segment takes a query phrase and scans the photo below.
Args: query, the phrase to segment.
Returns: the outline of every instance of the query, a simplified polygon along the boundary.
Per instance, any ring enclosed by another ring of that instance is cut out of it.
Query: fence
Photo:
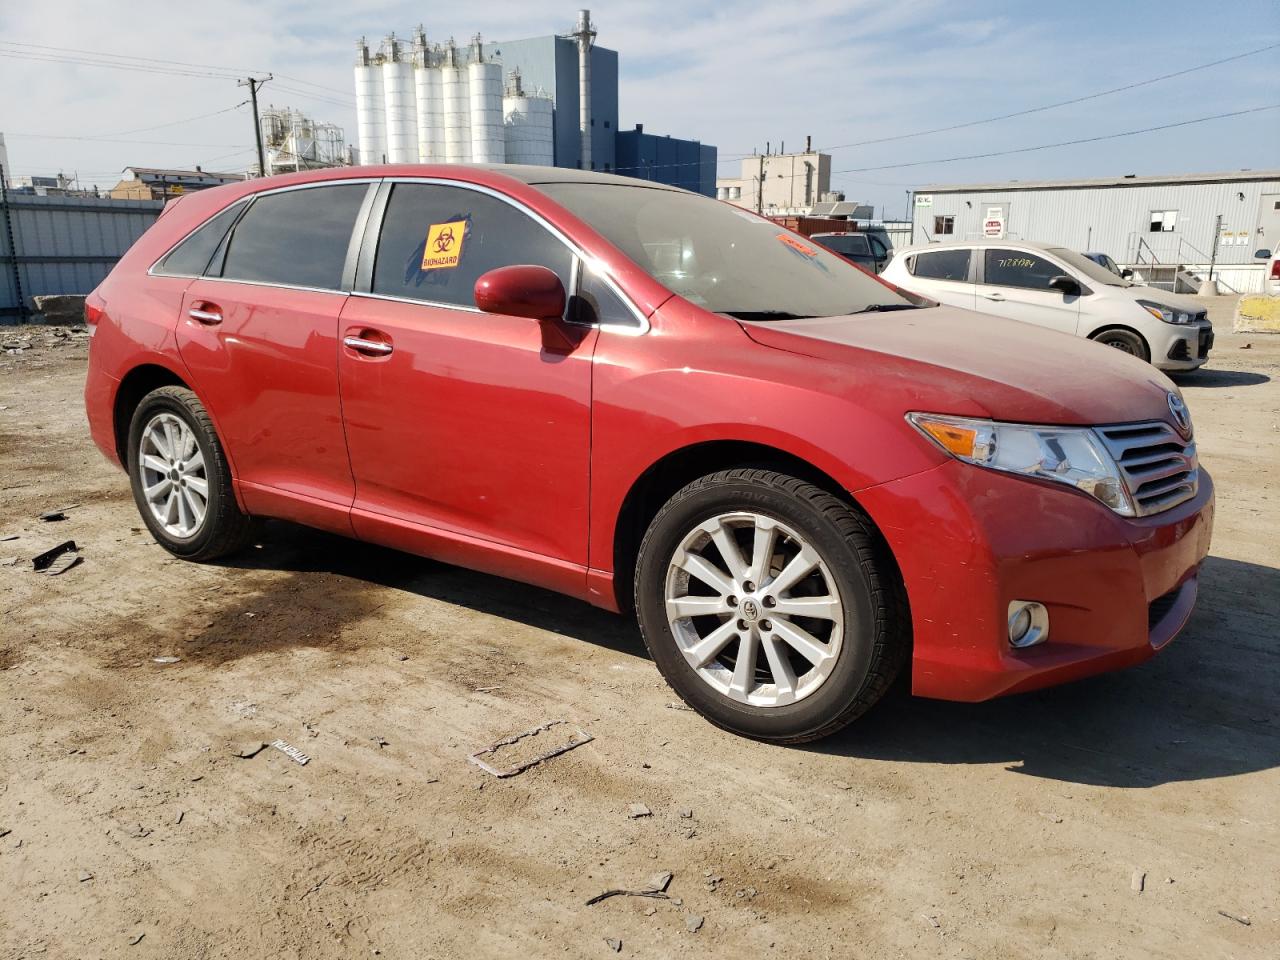
[[[31,297],[49,294],[88,294],[107,274],[113,265],[159,215],[163,202],[114,200],[91,197],[47,197],[0,190],[0,323],[22,322],[31,312]],[[0,169],[0,185],[4,175]]]

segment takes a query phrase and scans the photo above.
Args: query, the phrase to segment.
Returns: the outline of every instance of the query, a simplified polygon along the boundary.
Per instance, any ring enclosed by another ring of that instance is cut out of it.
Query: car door
[[[295,188],[256,195],[215,254],[203,277],[194,280],[185,293],[176,333],[179,352],[225,443],[242,497],[249,510],[350,533],[349,511],[354,491],[343,426],[338,388],[338,322],[344,300],[344,270],[354,271],[353,229],[376,184],[363,181]]]
[[[947,305],[975,309],[975,292],[972,280],[972,249],[962,247],[949,247],[937,250],[924,250],[910,256],[907,262],[907,268],[912,275],[909,285],[903,285],[913,292]]]
[[[874,234],[868,234],[867,239],[870,245],[872,260],[870,267],[874,273],[880,274],[892,256],[892,252],[880,237]]]
[[[1066,294],[1048,285],[1051,277],[1072,274],[1066,267],[1034,249],[998,248],[983,248],[980,267],[981,273],[977,287],[977,309],[983,312],[1031,323],[1061,332],[1075,334],[1078,327],[1081,297],[1078,293]]]
[[[587,556],[591,365],[596,330],[590,326],[484,313],[475,308],[474,285],[480,275],[501,265],[534,264],[551,268],[569,290],[576,257],[564,241],[519,206],[487,190],[433,182],[400,181],[384,185],[385,199],[369,222],[354,294],[343,309],[339,369],[348,444],[356,486],[353,523],[358,535],[399,547],[565,589],[569,586],[545,575],[545,562],[519,566],[534,556],[559,560],[567,577],[582,582]]]

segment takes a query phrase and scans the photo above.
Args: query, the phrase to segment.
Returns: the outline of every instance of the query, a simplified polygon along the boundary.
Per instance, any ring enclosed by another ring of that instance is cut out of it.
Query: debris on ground
[[[39,519],[46,522],[55,522],[62,521],[67,519],[65,510],[50,510],[39,515]]]
[[[139,944],[145,936],[145,932],[139,932],[129,938],[128,942],[131,946]]]
[[[620,939],[610,938],[604,938],[604,941],[613,952],[620,953],[622,948],[622,942]]]
[[[689,932],[694,933],[701,929],[704,923],[704,917],[691,914],[685,917],[685,925]]]
[[[374,736],[369,738],[371,742],[375,743],[380,748],[388,746],[390,742],[381,736]]]
[[[36,556],[31,559],[33,570],[37,572],[45,571],[50,575],[60,574],[76,564],[81,559],[78,552],[79,548],[74,540],[68,540]]]
[[[626,896],[645,897],[657,899],[670,899],[667,890],[673,878],[673,874],[669,870],[653,875],[643,887],[634,890],[622,889],[614,889],[608,890],[587,900],[585,905],[590,906],[616,896]]]
[[[91,872],[87,870],[80,870],[78,876],[79,882],[86,882],[94,879],[95,875]]]
[[[246,759],[254,757],[266,747],[266,743],[262,741],[247,741],[236,746],[233,750],[233,755],[237,757]]]
[[[302,752],[282,739],[278,739],[270,745],[280,751],[300,765],[306,765],[310,759],[309,755]]]
[[[180,662],[182,658],[175,656],[167,655],[153,658],[153,662],[159,664],[172,664]]]
[[[692,808],[684,808],[679,811],[679,816],[684,819],[691,819],[693,816],[693,812]]]
[[[1251,921],[1247,915],[1239,915],[1220,909],[1216,913],[1226,918],[1232,920],[1245,926],[1251,926]]]
[[[592,741],[593,737],[580,729],[575,730],[574,739],[542,753],[530,759],[505,769],[496,768],[481,758],[495,753],[503,747],[511,745],[530,737],[536,736],[554,727],[569,722],[562,719],[550,721],[524,732],[501,739],[488,746],[469,755],[468,760],[495,777],[505,778],[517,775],[534,766]]]
[[[668,709],[692,712],[692,708],[682,703],[672,702],[666,705]]]
[[[628,808],[628,817],[631,819],[643,818],[652,816],[652,810],[642,803],[631,803]]]
[[[1131,890],[1136,893],[1143,893],[1145,886],[1146,872],[1140,869],[1134,869],[1131,876]]]

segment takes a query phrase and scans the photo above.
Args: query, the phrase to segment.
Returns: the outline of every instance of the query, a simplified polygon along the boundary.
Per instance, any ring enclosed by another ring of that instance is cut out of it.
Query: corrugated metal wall
[[[1239,181],[1204,183],[1136,184],[1129,186],[1075,187],[963,192],[918,192],[932,197],[931,206],[913,206],[917,239],[982,239],[982,223],[987,206],[1005,204],[1007,213],[1006,237],[1065,245],[1077,251],[1104,251],[1123,264],[1136,262],[1141,239],[1162,263],[1207,264],[1212,253],[1217,215],[1222,214],[1222,235],[1231,234],[1232,243],[1219,242],[1217,258],[1218,265],[1253,265],[1262,194],[1280,193],[1280,181]],[[1176,226],[1172,232],[1150,232],[1151,211],[1177,210]],[[954,216],[955,223],[952,237],[935,236],[934,217]]]
[[[21,297],[29,309],[32,296],[52,294],[87,294],[103,279],[118,259],[157,218],[164,204],[160,201],[133,201],[70,197],[46,197],[9,193],[6,211],[0,211],[0,321],[15,322],[20,312],[15,280],[21,285]],[[10,234],[16,249],[10,248]]]

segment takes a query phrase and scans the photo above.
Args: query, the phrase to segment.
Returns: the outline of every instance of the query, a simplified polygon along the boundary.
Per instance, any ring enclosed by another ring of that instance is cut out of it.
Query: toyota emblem
[[[1185,403],[1181,396],[1171,392],[1168,395],[1168,405],[1175,424],[1180,432],[1189,439],[1192,432],[1192,427],[1190,415]]]

